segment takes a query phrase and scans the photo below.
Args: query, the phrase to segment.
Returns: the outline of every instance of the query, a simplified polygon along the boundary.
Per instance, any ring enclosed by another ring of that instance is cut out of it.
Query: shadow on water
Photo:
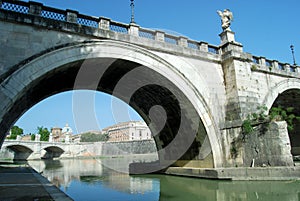
[[[117,200],[170,201],[182,200],[189,201],[199,200],[203,201],[208,200],[216,201],[255,200],[262,200],[269,201],[280,200],[299,201],[300,189],[300,181],[227,181],[209,180],[181,177],[162,175],[147,175],[133,176],[113,170],[112,165],[120,166],[120,160],[116,159],[104,159],[100,160],[88,159],[80,160],[29,161],[30,165],[45,176],[49,180],[59,187],[75,200],[84,200],[88,201],[99,200]],[[109,167],[104,165],[109,163]]]
[[[211,180],[191,178],[173,176],[159,175],[145,175],[144,178],[152,178],[159,179],[160,185],[160,201],[172,200],[176,201],[183,200],[215,200],[220,201],[251,200],[259,200],[270,201],[279,200],[300,201],[300,181],[229,181]]]

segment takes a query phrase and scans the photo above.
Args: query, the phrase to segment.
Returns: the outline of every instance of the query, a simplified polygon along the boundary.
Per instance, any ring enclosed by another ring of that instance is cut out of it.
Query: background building
[[[60,142],[60,139],[62,135],[62,128],[57,127],[53,127],[52,129],[51,127],[52,140],[55,142]]]
[[[67,124],[66,123],[65,127],[61,128],[57,127],[53,127],[51,130],[52,140],[54,142],[67,142],[65,141],[69,142],[70,141],[70,137],[73,133],[72,128]]]
[[[129,122],[125,122],[119,123],[115,125],[107,127],[102,130],[102,134],[108,134],[109,138],[108,142],[109,141],[125,141],[142,140],[151,139],[151,132],[146,123],[142,121],[131,121]]]

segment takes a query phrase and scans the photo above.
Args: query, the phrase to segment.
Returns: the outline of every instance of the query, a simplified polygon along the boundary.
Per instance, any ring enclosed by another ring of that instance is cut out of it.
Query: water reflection
[[[234,181],[224,181],[208,180],[161,175],[153,175],[133,176],[115,171],[107,167],[103,164],[110,164],[110,168],[114,164],[120,166],[120,160],[116,159],[107,159],[101,160],[85,159],[83,160],[37,161],[29,161],[29,164],[69,195],[75,200],[85,201],[102,200],[117,200],[170,201],[181,201],[204,200],[212,201],[255,200],[264,200],[268,201],[279,200],[299,201],[300,189],[300,181],[258,181],[254,182]]]
[[[171,201],[188,200],[227,201],[234,201],[239,200],[252,201],[256,200],[273,201],[277,200],[282,201],[288,200],[289,201],[299,201],[300,185],[299,181],[227,181],[206,180],[190,178],[177,177],[159,176],[160,180],[160,201],[173,200]]]
[[[29,165],[66,193],[75,200],[83,200],[87,201],[92,200],[132,200],[133,197],[136,200],[159,200],[159,180],[154,178],[131,177],[128,174],[122,173],[112,169],[113,164],[117,165],[116,169],[119,170],[121,166],[125,169],[124,163],[128,165],[128,160],[134,161],[133,159],[115,158],[110,159],[96,160],[95,159],[57,160],[50,160],[28,161]],[[105,165],[109,163],[109,168]],[[146,196],[146,199],[142,198]]]
[[[80,182],[80,177],[85,176],[100,176],[103,174],[102,170],[102,166],[97,160],[91,159],[84,160],[38,160],[28,161],[29,165],[33,168],[38,172],[39,172],[50,181],[59,187],[61,186],[68,187],[73,180],[79,180]]]

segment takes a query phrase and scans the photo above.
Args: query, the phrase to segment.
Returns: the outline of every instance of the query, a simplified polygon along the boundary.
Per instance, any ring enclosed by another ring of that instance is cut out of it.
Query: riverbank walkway
[[[0,200],[3,201],[71,201],[73,200],[61,191],[54,185],[52,184],[45,178],[27,165],[18,166],[14,166],[10,165],[0,164]]]

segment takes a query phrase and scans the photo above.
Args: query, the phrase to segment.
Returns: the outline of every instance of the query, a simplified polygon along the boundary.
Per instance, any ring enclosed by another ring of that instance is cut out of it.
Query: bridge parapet
[[[290,77],[295,77],[299,78],[300,76],[300,71],[299,66],[292,65],[287,63],[283,63],[275,60],[271,60],[267,59],[264,57],[252,56],[252,60],[253,64],[251,68],[251,70],[256,71],[261,71],[265,73],[269,73],[276,74],[283,76]]]
[[[46,6],[41,3],[31,1],[27,2],[8,0],[0,0],[0,10],[16,12],[21,15],[23,14],[37,17],[41,17],[48,20],[58,21],[64,23],[71,23],[77,26],[89,28],[88,31],[76,28],[69,28],[67,31],[79,32],[88,35],[103,37],[103,36],[112,37],[108,34],[100,34],[104,31],[113,32],[118,40],[122,40],[122,35],[133,35],[141,39],[135,43],[143,44],[147,40],[149,45],[153,41],[164,43],[163,47],[167,49],[167,45],[171,45],[172,51],[175,51],[174,47],[182,47],[191,50],[188,53],[192,55],[200,55],[192,51],[210,53],[213,55],[220,55],[227,51],[222,49],[224,44],[219,46],[212,45],[202,41],[195,41],[183,36],[173,35],[160,30],[154,30],[141,27],[139,25],[132,23],[128,24],[115,21],[105,17],[96,17],[85,15],[73,10],[63,10]],[[252,70],[268,72],[272,72],[273,73],[291,77],[299,77],[299,66],[295,66],[257,56],[252,56],[253,65]],[[46,24],[41,23],[41,20],[34,20],[30,22],[30,20],[23,18],[24,22],[47,26]],[[219,57],[212,57],[210,58],[214,60],[219,60]],[[22,21],[22,19],[17,19],[18,21]],[[93,31],[89,30],[91,29],[96,29]]]
[[[0,0],[0,8],[3,10],[16,12],[20,14],[24,14],[37,16],[57,21],[72,23],[82,26],[85,26],[91,28],[109,31],[119,34],[133,35],[139,37],[143,39],[152,40],[187,48],[195,50],[202,51],[214,54],[220,54],[219,47],[203,42],[192,40],[182,36],[177,36],[158,30],[154,30],[140,27],[136,24],[127,24],[119,22],[113,21],[111,19],[103,17],[96,17],[80,14],[79,12],[71,10],[62,10],[50,7],[45,6],[41,3],[29,1],[29,2],[18,1],[8,0]],[[95,33],[92,30],[90,33],[91,34]]]

